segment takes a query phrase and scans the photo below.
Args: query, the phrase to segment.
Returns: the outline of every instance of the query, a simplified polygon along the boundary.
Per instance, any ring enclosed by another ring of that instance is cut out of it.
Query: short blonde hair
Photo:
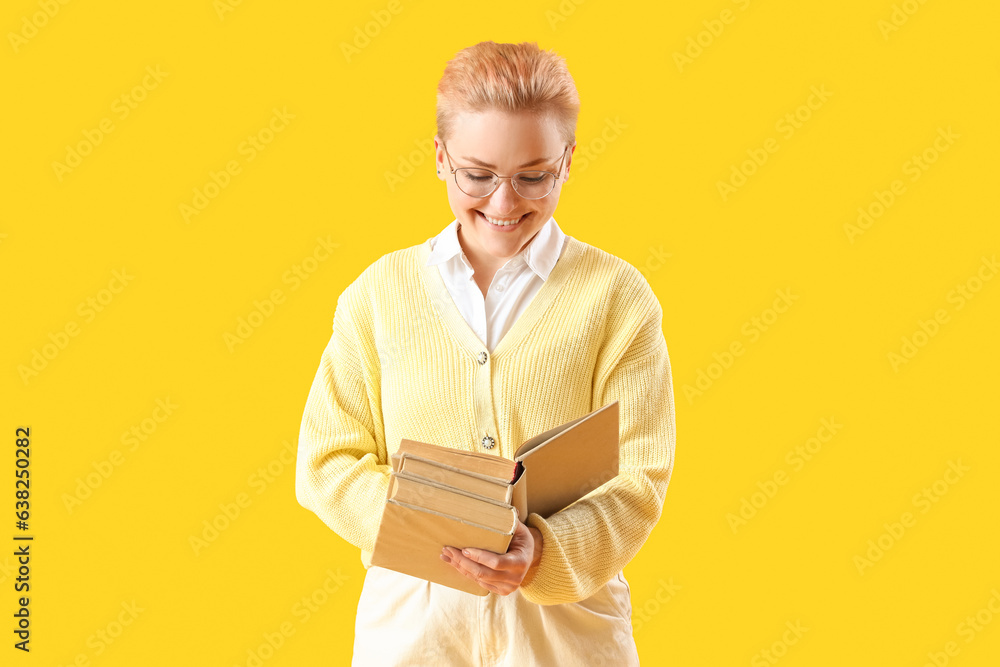
[[[575,133],[580,104],[578,92],[563,58],[554,52],[540,49],[536,42],[504,43],[484,41],[459,51],[447,64],[438,85],[436,122],[438,135],[445,141],[449,139],[457,113],[491,111],[550,113],[554,116],[564,141],[568,144],[575,144]]]

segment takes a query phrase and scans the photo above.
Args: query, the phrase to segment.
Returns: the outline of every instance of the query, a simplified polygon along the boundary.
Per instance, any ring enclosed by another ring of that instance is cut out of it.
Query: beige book
[[[371,563],[477,595],[485,595],[489,592],[440,559],[443,546],[478,548],[505,554],[519,521],[523,522],[531,512],[549,518],[618,475],[619,466],[619,404],[617,400],[594,411],[539,434],[518,446],[513,461],[497,456],[403,439],[392,459],[393,469]],[[491,487],[476,487],[483,480],[506,487],[503,501],[491,495]]]
[[[425,480],[433,481],[445,486],[501,502],[510,503],[512,494],[512,485],[492,477],[464,471],[454,467],[407,453],[402,455],[395,453],[393,467],[400,475],[405,474]]]
[[[447,515],[466,522],[483,525],[498,531],[508,531],[512,526],[512,516],[516,516],[513,507],[509,504],[445,486],[433,481],[425,480],[402,473],[391,474],[388,498],[404,504],[420,507],[429,511]]]
[[[454,517],[390,499],[386,503],[382,516],[372,564],[476,595],[485,595],[489,592],[441,559],[440,555],[444,546],[473,546],[500,553],[506,553],[517,521],[515,511],[510,508],[510,528],[506,531],[498,531],[478,524],[462,521]]]
[[[408,454],[450,466],[473,474],[477,474],[492,478],[508,483],[514,480],[516,465],[513,461],[490,454],[455,449],[411,440],[403,439],[397,454]]]

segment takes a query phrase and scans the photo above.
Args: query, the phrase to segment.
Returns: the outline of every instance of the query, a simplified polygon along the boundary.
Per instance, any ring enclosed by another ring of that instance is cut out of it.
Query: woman
[[[530,44],[480,43],[461,51],[448,63],[438,89],[436,164],[456,220],[420,245],[391,252],[370,265],[338,298],[331,335],[309,394],[300,433],[296,488],[298,501],[359,550],[367,572],[355,622],[354,665],[631,665],[639,663],[631,631],[631,600],[622,569],[636,554],[658,521],[673,466],[675,434],[672,382],[659,302],[640,272],[625,261],[563,233],[552,216],[571,165],[579,103],[575,85],[561,57]],[[519,524],[507,554],[446,547],[441,558],[490,592],[481,597],[369,565],[391,470],[389,458],[404,438],[512,458],[517,445],[535,435],[615,401],[620,400],[620,474],[573,505],[547,518],[534,514]]]

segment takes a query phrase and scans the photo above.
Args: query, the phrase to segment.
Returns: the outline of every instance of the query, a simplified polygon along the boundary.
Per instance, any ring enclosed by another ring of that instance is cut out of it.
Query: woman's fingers
[[[507,595],[515,589],[523,578],[525,572],[511,569],[498,570],[482,564],[463,554],[461,550],[450,547],[445,547],[442,557],[460,572],[486,589],[502,595]],[[480,550],[468,550],[474,558],[476,551],[494,556],[499,556],[491,552],[484,552]]]
[[[478,581],[491,581],[498,578],[502,578],[503,573],[483,565],[469,557],[464,555],[461,550],[450,547],[445,547],[450,563],[468,576]]]
[[[473,561],[493,570],[508,570],[514,568],[509,559],[505,559],[501,554],[477,548],[465,548],[460,553]]]
[[[533,564],[536,550],[536,538],[527,525],[519,521],[506,554],[500,554],[486,550],[472,547],[461,549],[449,546],[443,547],[441,557],[464,575],[480,584],[485,589],[505,596],[519,587]]]

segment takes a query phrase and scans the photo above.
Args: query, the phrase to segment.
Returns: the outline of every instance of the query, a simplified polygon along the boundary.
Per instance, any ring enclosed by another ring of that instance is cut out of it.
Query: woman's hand
[[[506,596],[523,584],[528,583],[534,575],[541,558],[543,538],[541,532],[519,521],[506,554],[501,554],[477,548],[459,549],[445,545],[441,557],[463,574],[493,593]]]

